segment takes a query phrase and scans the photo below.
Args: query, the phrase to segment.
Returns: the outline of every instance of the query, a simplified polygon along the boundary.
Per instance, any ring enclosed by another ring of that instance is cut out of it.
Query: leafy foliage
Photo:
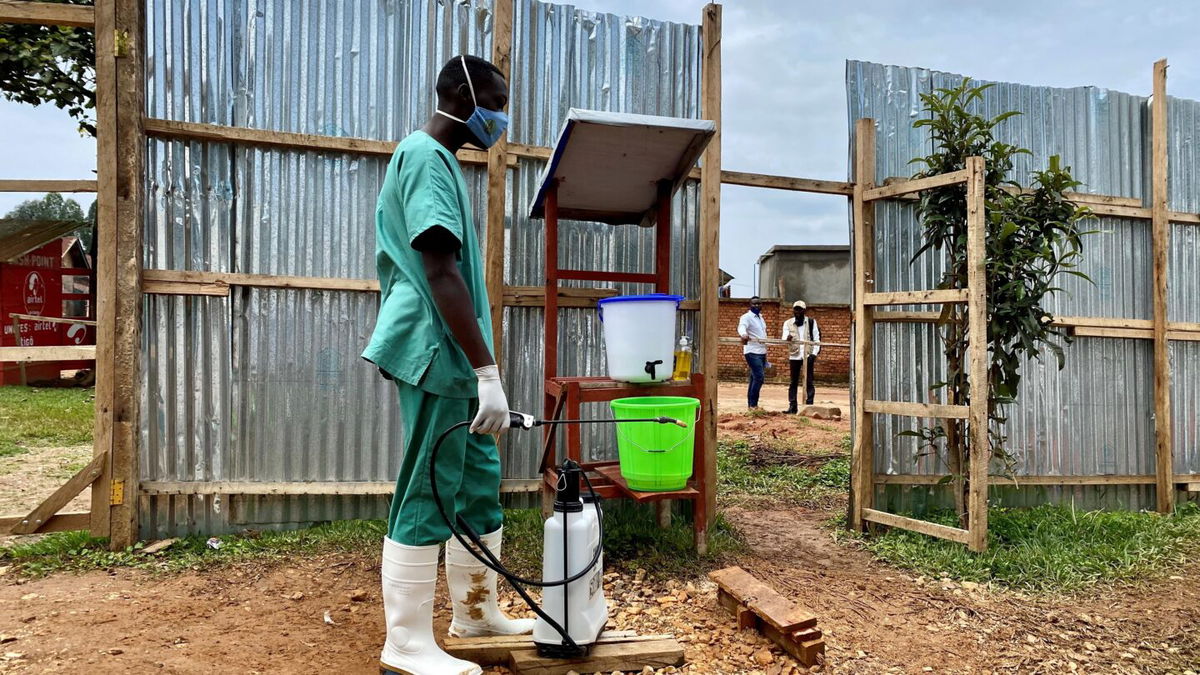
[[[1056,155],[1050,159],[1048,168],[1033,173],[1033,184],[1028,191],[1009,178],[1016,156],[1031,151],[997,140],[994,133],[1001,122],[1020,113],[1009,111],[988,119],[971,110],[991,85],[974,86],[968,79],[956,86],[920,95],[930,118],[915,121],[914,127],[929,127],[934,145],[932,154],[912,160],[925,166],[914,179],[965,169],[967,157],[977,156],[985,158],[986,246],[989,376],[990,453],[1005,460],[1010,469],[1014,460],[1006,453],[1001,409],[1016,400],[1021,377],[1020,364],[1024,358],[1042,358],[1043,349],[1054,355],[1061,370],[1065,361],[1060,341],[1070,342],[1065,332],[1053,326],[1043,303],[1050,294],[1061,291],[1055,284],[1061,273],[1087,277],[1074,268],[1082,254],[1083,226],[1091,212],[1066,198],[1065,193],[1080,185]],[[917,213],[924,229],[925,243],[913,260],[932,249],[945,255],[946,269],[937,287],[941,289],[967,288],[967,199],[961,184],[925,191],[917,204]],[[948,304],[939,318],[938,330],[947,362],[947,380],[934,385],[947,388],[950,404],[967,405],[971,396],[966,367],[968,339],[966,306]],[[951,455],[951,472],[961,473],[971,450],[960,421],[955,421],[905,434],[919,436],[928,452],[944,440]]]
[[[80,204],[73,199],[65,198],[60,193],[52,192],[46,194],[41,200],[27,200],[20,203],[5,215],[5,219],[71,221],[83,223],[87,222]]]
[[[19,24],[0,24],[0,90],[8,100],[36,105],[51,103],[64,110],[78,121],[80,132],[95,136],[96,130],[91,110],[95,108],[95,48],[94,31],[89,28],[46,26]],[[92,5],[92,0],[43,0],[65,4]]]

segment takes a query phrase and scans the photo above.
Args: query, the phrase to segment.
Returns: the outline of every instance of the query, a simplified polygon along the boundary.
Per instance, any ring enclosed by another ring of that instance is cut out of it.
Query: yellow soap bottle
[[[672,379],[678,381],[685,381],[690,378],[692,363],[692,350],[688,336],[682,336],[675,352],[675,366]]]

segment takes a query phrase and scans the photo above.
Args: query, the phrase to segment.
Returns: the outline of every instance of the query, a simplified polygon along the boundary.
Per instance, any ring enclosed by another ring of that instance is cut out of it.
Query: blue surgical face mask
[[[756,315],[758,315],[762,312],[760,307],[752,307],[751,306],[750,311]]]
[[[478,105],[472,81],[464,57],[460,57],[475,109],[471,116],[466,120],[462,120],[439,109],[435,112],[455,121],[465,124],[475,137],[482,148],[489,148],[496,143],[505,132],[509,122],[509,118],[504,112],[485,109]]]

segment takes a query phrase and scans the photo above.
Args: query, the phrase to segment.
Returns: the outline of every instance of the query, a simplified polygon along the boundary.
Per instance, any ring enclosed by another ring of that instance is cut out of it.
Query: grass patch
[[[962,545],[894,528],[881,535],[863,539],[866,547],[883,560],[932,578],[946,578],[983,583],[994,582],[1013,589],[1042,592],[1071,592],[1106,583],[1128,583],[1159,575],[1190,559],[1200,550],[1200,508],[1188,503],[1170,517],[1148,512],[1108,511],[1079,512],[1067,506],[1044,506],[1027,509],[992,508],[989,512],[989,549],[981,554],[971,553]],[[946,525],[956,525],[953,514],[945,513],[926,518]]]
[[[378,551],[385,532],[385,522],[355,520],[333,522],[299,530],[277,532],[273,531],[220,536],[220,548],[212,549],[206,543],[209,538],[200,536],[182,538],[157,555],[142,554],[143,542],[123,551],[108,551],[106,539],[92,537],[85,531],[51,533],[33,543],[16,545],[0,550],[0,563],[13,566],[17,572],[25,576],[43,576],[54,572],[104,570],[122,567],[173,572],[198,569],[252,559],[280,559],[315,553]]]
[[[220,536],[220,548],[209,548],[206,536],[184,537],[157,555],[143,554],[144,542],[123,551],[109,552],[106,539],[94,538],[84,531],[52,533],[33,542],[0,549],[0,565],[9,565],[21,576],[37,577],[63,571],[76,572],[129,568],[166,572],[192,571],[249,560],[267,561],[293,559],[297,556],[326,553],[367,553],[378,556],[387,525],[384,521],[353,520],[332,522],[294,531],[270,531]],[[609,503],[605,508],[606,568],[650,569],[652,575],[673,576],[702,573],[743,547],[732,528],[720,516],[712,523],[709,553],[698,557],[692,548],[691,524],[678,517],[668,530],[657,529],[653,508],[624,503]],[[538,509],[516,509],[506,511],[504,558],[506,565],[522,576],[541,577],[542,519]]]
[[[759,465],[754,462],[750,446],[744,441],[718,443],[718,495],[726,499],[736,499],[747,496],[758,497],[771,497],[783,501],[795,503],[823,503],[845,495],[849,487],[850,473],[849,459],[843,458],[832,459],[815,468],[786,464],[773,464]]]
[[[34,447],[45,447],[79,445],[92,442],[94,417],[94,393],[92,389],[13,387],[0,387],[0,457],[20,454]]]

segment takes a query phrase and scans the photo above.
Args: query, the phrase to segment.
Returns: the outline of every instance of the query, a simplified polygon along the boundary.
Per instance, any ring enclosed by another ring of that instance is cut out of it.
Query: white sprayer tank
[[[676,340],[676,315],[682,296],[660,294],[617,296],[599,300],[598,307],[603,326],[609,377],[613,380],[634,383],[649,383],[670,380],[673,372],[674,347]]]
[[[601,546],[599,521],[600,509],[594,502],[584,501],[581,511],[567,512],[555,511],[544,527],[543,579],[563,579],[577,574],[591,562],[597,548]],[[573,640],[582,645],[594,643],[609,619],[603,587],[603,553],[600,560],[587,575],[567,585],[566,602],[564,606],[564,586],[555,586],[544,588],[541,608],[566,630]],[[545,645],[557,645],[562,643],[562,636],[539,617],[533,631],[534,643]],[[564,518],[569,549],[564,549]]]

